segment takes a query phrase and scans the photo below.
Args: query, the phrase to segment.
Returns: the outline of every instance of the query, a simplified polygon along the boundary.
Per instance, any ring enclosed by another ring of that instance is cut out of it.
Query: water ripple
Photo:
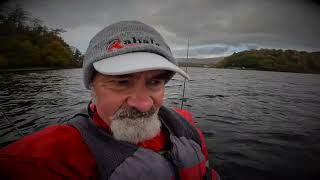
[[[164,104],[171,107],[180,107],[181,101],[185,101],[183,107],[192,113],[197,126],[202,129],[205,136],[211,164],[215,165],[223,179],[306,179],[313,175],[319,175],[319,171],[316,165],[320,163],[320,120],[320,75],[308,74],[285,73],[258,71],[245,71],[221,69],[189,68],[188,73],[194,78],[190,81],[186,81],[185,98],[182,97],[184,79],[177,75],[166,84]],[[24,134],[28,134],[52,124],[63,122],[84,107],[90,99],[90,91],[86,90],[82,84],[81,69],[68,69],[66,70],[57,70],[30,72],[18,72],[0,73],[0,112],[4,112],[8,117]],[[20,138],[18,132],[0,116],[0,146],[4,146]]]

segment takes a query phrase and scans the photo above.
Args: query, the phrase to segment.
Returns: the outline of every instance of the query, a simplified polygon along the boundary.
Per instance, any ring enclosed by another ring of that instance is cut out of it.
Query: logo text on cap
[[[158,46],[160,46],[161,45],[154,40],[155,39],[149,38],[140,38],[132,37],[131,39],[127,39],[122,41],[119,39],[112,40],[109,44],[108,42],[107,51],[110,52],[111,52],[115,50],[125,48],[123,47],[128,47],[137,46],[143,44],[150,44]]]

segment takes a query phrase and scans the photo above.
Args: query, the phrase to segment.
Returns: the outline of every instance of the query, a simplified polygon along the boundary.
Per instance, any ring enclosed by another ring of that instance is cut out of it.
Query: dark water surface
[[[220,69],[188,68],[192,80],[187,83],[186,90],[187,101],[184,108],[192,112],[199,128],[203,130],[209,151],[210,163],[214,165],[224,179],[320,179],[320,75],[255,71],[245,71]],[[86,105],[90,98],[90,92],[82,87],[81,74],[81,69],[68,69],[31,72],[15,72],[0,73],[0,112],[4,112],[8,117],[25,135],[68,117]],[[172,107],[180,105],[183,81],[179,76],[175,76],[167,85],[165,105]],[[0,147],[21,138],[18,134],[0,114]]]

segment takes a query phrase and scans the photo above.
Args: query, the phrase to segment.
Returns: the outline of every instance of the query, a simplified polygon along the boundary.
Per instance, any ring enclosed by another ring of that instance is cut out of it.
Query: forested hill
[[[219,68],[232,68],[251,69],[273,71],[293,72],[310,73],[320,73],[320,52],[308,52],[291,50],[287,50],[283,51],[284,50],[266,49],[261,49],[259,50],[253,50],[243,51],[224,58],[223,60],[214,65],[214,67]]]
[[[72,48],[67,44],[63,40],[59,35],[65,31],[62,29],[50,29],[42,24],[41,20],[31,17],[28,12],[25,11],[21,8],[17,7],[10,10],[0,10],[0,69],[28,68],[47,67],[62,68],[79,67],[81,66],[83,57],[78,49]]]

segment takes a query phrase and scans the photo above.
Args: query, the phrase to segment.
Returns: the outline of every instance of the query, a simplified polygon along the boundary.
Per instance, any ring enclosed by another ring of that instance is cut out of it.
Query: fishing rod
[[[22,132],[16,127],[14,123],[9,120],[4,112],[1,112],[2,115],[7,121],[18,133],[22,138],[24,136]]]
[[[186,79],[184,79],[183,88],[183,93],[181,101],[181,108],[179,109],[183,109],[183,105],[185,104],[183,104],[185,100],[185,91],[186,83]],[[187,61],[188,63],[188,59],[189,47],[189,39],[188,39],[187,54]],[[188,73],[188,66],[186,62],[186,73]]]
[[[181,108],[179,109],[183,109],[183,105],[184,101],[186,101],[185,95],[186,79],[185,77],[183,87],[183,93],[181,101]],[[189,53],[189,39],[188,39],[187,54],[187,61],[188,63]],[[186,73],[188,73],[188,65],[186,62]],[[197,157],[197,158],[200,163],[200,158],[198,154],[199,153],[196,153]],[[198,151],[192,146],[191,146],[195,152]],[[201,174],[203,173],[199,172],[200,173],[199,177],[201,177]]]

